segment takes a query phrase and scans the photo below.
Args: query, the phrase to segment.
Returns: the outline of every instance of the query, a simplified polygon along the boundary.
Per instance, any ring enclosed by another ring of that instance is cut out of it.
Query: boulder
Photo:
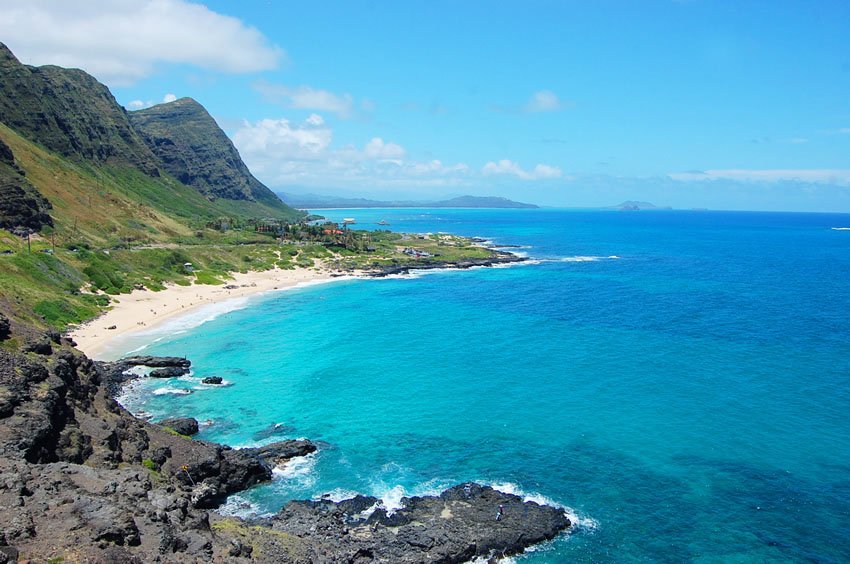
[[[134,356],[121,359],[117,363],[129,366],[144,366],[156,368],[165,367],[178,367],[189,368],[191,365],[191,361],[182,357],[167,357],[145,356]]]
[[[293,458],[307,455],[317,451],[316,445],[311,441],[303,439],[276,442],[260,447],[240,449],[240,452],[257,456],[271,466],[281,466]]]
[[[156,368],[149,373],[149,377],[154,378],[173,378],[182,376],[188,373],[188,369],[184,367],[178,367],[174,366],[172,367]]]
[[[126,511],[104,498],[82,495],[75,500],[72,509],[88,527],[91,541],[116,544],[122,546],[134,546],[140,543],[139,531],[131,513]]]
[[[11,324],[9,319],[4,315],[0,312],[0,341],[4,340],[9,337],[11,330]]]
[[[53,353],[50,341],[47,337],[35,340],[29,342],[24,345],[23,350],[26,352],[33,352],[39,354],[46,355],[50,355]]]
[[[212,377],[206,377],[202,379],[202,383],[206,384],[215,385],[221,385],[223,381],[223,377],[214,376],[210,376]]]
[[[159,422],[159,425],[170,428],[182,435],[190,436],[198,433],[199,429],[199,424],[197,420],[193,418],[168,418],[170,419],[165,419]]]

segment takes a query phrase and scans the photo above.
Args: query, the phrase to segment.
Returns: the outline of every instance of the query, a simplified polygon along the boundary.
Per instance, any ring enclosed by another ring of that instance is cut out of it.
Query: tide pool
[[[224,510],[239,514],[275,513],[288,499],[377,495],[392,506],[404,495],[430,494],[470,479],[566,507],[578,524],[573,533],[520,558],[524,561],[847,561],[850,545],[845,529],[850,512],[850,343],[845,328],[850,312],[850,232],[849,215],[697,212],[614,212],[546,210],[421,210],[321,210],[328,218],[356,217],[359,227],[419,232],[448,232],[485,238],[527,254],[529,262],[511,267],[422,273],[400,278],[341,281],[267,295],[166,326],[144,354],[187,355],[194,363],[193,375],[172,381],[136,381],[121,400],[132,410],[159,418],[182,415],[206,422],[199,437],[240,447],[302,436],[321,442],[321,452],[289,466],[272,482],[231,498]],[[201,377],[223,376],[226,387],[205,386]],[[122,343],[127,351],[141,343]]]

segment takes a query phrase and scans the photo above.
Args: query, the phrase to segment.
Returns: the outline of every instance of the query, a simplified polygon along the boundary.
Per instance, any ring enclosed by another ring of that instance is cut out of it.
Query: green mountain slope
[[[160,161],[164,169],[181,182],[194,188],[212,200],[223,199],[241,202],[253,202],[268,209],[270,215],[298,215],[297,211],[287,206],[272,192],[252,175],[242,160],[233,144],[201,104],[190,98],[184,98],[130,113],[130,121]]]
[[[193,225],[218,217],[296,219],[304,215],[287,206],[252,176],[229,140],[202,106],[191,100],[184,100],[158,108],[135,118],[145,130],[144,135],[137,130],[127,112],[119,105],[106,87],[84,71],[53,66],[34,67],[21,64],[6,46],[0,43],[0,121],[13,133],[43,150],[40,161],[29,160],[25,169],[30,183],[58,209],[63,207],[53,200],[61,190],[42,168],[74,168],[89,180],[76,183],[76,198],[88,201],[107,190],[112,196],[120,194],[127,198],[127,204],[153,208],[159,213]],[[0,200],[17,200],[24,189],[6,170],[0,194]],[[38,152],[36,148],[6,139],[16,160],[27,161],[18,151],[32,155]],[[65,206],[65,210],[79,213],[73,218],[79,223],[92,219],[86,209]],[[107,223],[113,227],[115,216],[109,215]],[[97,209],[110,210],[108,205]],[[10,206],[22,210],[21,205]]]
[[[132,127],[124,109],[118,105],[108,88],[83,71],[52,66],[33,67],[21,64],[6,46],[0,43],[0,121],[30,139],[63,156],[98,164],[127,164],[153,177],[159,173],[155,157]]]

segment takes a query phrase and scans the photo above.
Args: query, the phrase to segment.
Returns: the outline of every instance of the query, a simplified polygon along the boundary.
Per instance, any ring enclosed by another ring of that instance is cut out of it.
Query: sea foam
[[[524,502],[532,502],[542,505],[546,505],[562,509],[573,525],[574,529],[579,529],[587,532],[596,531],[599,527],[599,522],[591,517],[582,514],[573,509],[550,498],[542,494],[534,492],[525,492],[519,485],[509,482],[493,482],[488,484],[494,489],[503,493],[516,495],[522,498]]]
[[[190,389],[171,387],[165,387],[157,389],[152,392],[153,395],[188,395],[194,392]]]

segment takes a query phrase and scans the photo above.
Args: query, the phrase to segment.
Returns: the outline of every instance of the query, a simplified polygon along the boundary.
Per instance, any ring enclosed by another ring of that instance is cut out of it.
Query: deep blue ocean
[[[564,506],[579,523],[572,533],[519,559],[524,562],[599,561],[699,561],[703,562],[850,561],[850,229],[850,215],[723,212],[603,212],[598,210],[320,210],[330,219],[354,216],[363,229],[385,219],[396,232],[445,232],[486,238],[498,244],[515,245],[532,260],[519,266],[438,272],[389,279],[345,280],[265,295],[240,304],[197,312],[136,340],[116,343],[112,356],[158,338],[145,352],[188,356],[195,363],[193,376],[173,381],[139,380],[122,399],[133,410],[154,416],[193,416],[205,423],[199,437],[240,447],[300,436],[322,441],[319,455],[296,461],[270,483],[231,498],[224,511],[239,514],[274,513],[289,499],[360,493],[380,496],[391,506],[403,495],[432,493],[469,479]],[[201,386],[199,378],[219,374],[232,386]]]

